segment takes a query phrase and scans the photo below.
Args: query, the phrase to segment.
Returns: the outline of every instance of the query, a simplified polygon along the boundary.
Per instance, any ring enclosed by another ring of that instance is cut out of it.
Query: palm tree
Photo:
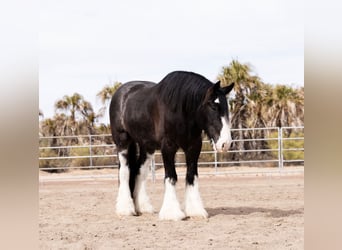
[[[222,72],[218,77],[218,78],[223,86],[227,86],[228,85],[232,82],[234,82],[238,84],[242,87],[242,83],[247,81],[250,77],[251,69],[251,65],[249,64],[242,64],[236,60],[232,60],[232,62],[228,65],[230,66],[224,67],[222,68]],[[235,88],[237,89],[240,87],[236,85]]]
[[[75,93],[71,96],[65,95],[62,99],[57,101],[55,104],[55,108],[57,112],[61,112],[61,114],[64,114],[66,118],[63,131],[60,131],[64,134],[69,134],[71,131],[71,135],[75,135],[79,132],[80,128],[80,122],[84,123],[83,125],[88,128],[88,133],[93,134],[94,132],[94,124],[96,120],[99,116],[94,111],[90,102],[86,101],[80,94]],[[80,120],[82,117],[82,121]]]
[[[237,132],[233,132],[232,135],[233,139],[238,139],[251,138],[252,136],[251,131],[246,131],[240,130],[244,128],[249,128],[253,123],[251,119],[257,116],[253,113],[256,109],[255,106],[256,104],[248,98],[254,95],[257,91],[258,85],[260,85],[260,81],[259,77],[251,75],[252,69],[251,64],[242,64],[236,60],[233,60],[228,67],[223,67],[220,75],[219,73],[218,79],[221,81],[222,85],[227,85],[232,82],[235,82],[234,90],[235,94],[229,101],[232,116],[231,121],[232,128],[236,128],[241,129]],[[232,144],[232,149],[237,150],[242,150],[252,148],[251,142],[245,141],[239,141]],[[240,159],[243,158],[243,153],[233,154],[233,157]]]
[[[248,64],[242,64],[236,60],[233,60],[228,67],[222,67],[222,73],[217,76],[223,86],[229,85],[231,82],[235,82],[234,90],[235,94],[231,99],[230,104],[233,116],[232,119],[232,126],[236,128],[241,128],[246,127],[245,121],[247,121],[250,116],[249,111],[247,107],[249,103],[248,96],[255,87],[259,80],[258,76],[251,76],[251,66]]]
[[[79,94],[77,93],[75,93],[71,96],[66,95],[60,100],[59,100],[55,103],[55,107],[56,111],[61,111],[62,113],[67,112],[67,113],[70,112],[70,118],[72,122],[75,122],[76,121],[76,117],[75,117],[77,110],[78,112],[81,108],[81,102],[83,101],[83,97]]]
[[[39,146],[46,146],[44,147],[51,146],[56,146],[57,142],[57,139],[55,138],[56,134],[56,123],[54,119],[46,118],[48,119],[41,120],[39,123],[39,137],[54,137],[52,138],[42,138],[44,139],[39,138]]]
[[[262,83],[263,82],[258,81],[255,86],[247,97],[249,101],[252,115],[247,122],[248,128],[265,128],[270,126],[269,123],[271,115],[270,111],[274,101],[273,96],[273,88],[271,85]],[[266,140],[258,140],[254,141],[249,141],[249,148],[267,149],[269,148],[268,141]],[[250,137],[260,139],[269,137],[270,132],[269,130],[250,130]],[[261,151],[250,155],[256,159],[260,158],[264,159],[273,156],[270,152],[265,151]]]
[[[304,126],[304,86],[303,86],[298,89],[297,90],[297,96],[299,100],[297,103],[299,104],[301,108],[296,111],[298,111],[297,113],[301,123],[301,126]]]
[[[53,119],[56,124],[56,129],[55,127],[56,135],[59,136],[63,136],[68,135],[70,134],[68,130],[68,122],[69,118],[63,113],[61,114],[55,114],[53,118]]]
[[[115,82],[111,85],[107,85],[99,92],[98,92],[96,96],[99,98],[103,105],[103,106],[100,110],[101,115],[103,115],[105,112],[109,103],[109,102],[116,91],[122,84],[121,82]]]
[[[40,146],[51,147],[60,146],[64,145],[64,143],[61,138],[57,138],[56,136],[64,134],[66,119],[64,114],[60,114],[62,115],[57,115],[56,114],[54,118],[49,118],[45,119],[40,122],[40,133],[42,137],[52,137],[50,138],[40,138],[39,143]],[[41,154],[47,156],[60,156],[65,155],[65,149],[57,148],[59,149],[46,149],[42,150]],[[48,159],[45,163],[50,162]]]
[[[65,132],[69,133],[65,130],[65,128],[68,130],[70,129],[71,131],[71,135],[76,135],[77,124],[76,121],[76,111],[78,111],[81,109],[80,105],[83,98],[80,94],[76,93],[75,93],[71,96],[66,95],[60,100],[59,100],[55,103],[55,107],[56,113],[61,112],[61,113],[66,115],[67,119],[65,121],[66,125],[63,130],[63,135]],[[70,116],[67,115],[70,113]]]
[[[291,126],[299,126],[303,125],[304,113],[304,89],[295,89],[285,85],[277,85],[274,89],[274,93],[273,97],[274,99],[272,124],[274,126],[280,127]],[[291,134],[291,130],[288,130],[288,133]]]
[[[54,120],[49,118],[45,119],[40,122],[40,129],[41,134],[43,137],[48,136],[55,136],[56,134],[56,124]]]
[[[94,134],[95,132],[95,128],[94,130],[96,118],[97,119],[100,115],[96,114],[93,109],[91,103],[85,100],[83,100],[80,105],[80,112],[83,118],[83,122],[87,128],[88,135],[89,134]]]

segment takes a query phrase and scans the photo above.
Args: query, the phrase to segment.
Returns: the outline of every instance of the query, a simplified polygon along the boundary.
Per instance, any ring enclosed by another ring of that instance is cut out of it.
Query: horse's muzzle
[[[228,150],[230,147],[230,143],[223,143],[222,148],[221,146],[222,151],[228,151]]]
[[[221,152],[227,152],[229,150],[231,143],[231,141],[222,142],[218,141],[215,143],[213,139],[211,140],[214,151]]]
[[[223,143],[217,144],[215,145],[216,149],[216,151],[221,152],[227,152],[229,150],[231,142],[225,142]]]

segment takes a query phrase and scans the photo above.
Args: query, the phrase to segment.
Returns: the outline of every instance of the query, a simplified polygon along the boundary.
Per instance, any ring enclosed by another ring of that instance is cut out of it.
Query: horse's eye
[[[219,104],[215,103],[210,103],[209,107],[213,110],[216,111],[220,110],[219,109]]]

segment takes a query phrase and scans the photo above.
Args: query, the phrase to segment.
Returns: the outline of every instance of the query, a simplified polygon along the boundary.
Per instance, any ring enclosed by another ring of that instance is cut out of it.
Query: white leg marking
[[[208,218],[208,214],[204,208],[202,202],[199,191],[198,180],[197,176],[195,176],[194,183],[193,185],[188,185],[187,183],[185,194],[185,213],[187,216],[194,217],[199,217]]]
[[[161,209],[159,213],[159,219],[162,220],[174,220],[176,221],[181,220],[185,218],[185,214],[181,211],[179,202],[178,201],[176,196],[176,192],[175,185],[172,184],[170,179],[166,177],[165,182],[165,191],[163,203]]]
[[[121,216],[122,215],[134,215],[136,214],[133,202],[133,200],[131,196],[129,185],[129,177],[130,171],[128,166],[126,157],[123,155],[126,154],[127,156],[127,150],[126,150],[119,152],[119,158],[120,164],[119,177],[120,181],[117,199],[116,204],[116,211],[117,215]]]
[[[219,138],[216,143],[216,150],[220,152],[221,152],[224,150],[228,150],[229,148],[229,146],[232,140],[231,135],[230,127],[226,118],[225,117],[221,117],[222,127],[221,129]]]
[[[142,164],[140,168],[140,172],[137,176],[134,193],[133,196],[134,196],[134,200],[136,211],[139,213],[153,213],[153,209],[146,191],[146,179],[148,174],[149,168],[153,155],[147,154],[147,156],[146,161]]]

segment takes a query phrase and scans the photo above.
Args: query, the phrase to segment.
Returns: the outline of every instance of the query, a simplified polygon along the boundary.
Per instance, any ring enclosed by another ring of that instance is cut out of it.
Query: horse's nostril
[[[222,151],[228,151],[229,147],[229,143],[223,143],[222,146]]]

